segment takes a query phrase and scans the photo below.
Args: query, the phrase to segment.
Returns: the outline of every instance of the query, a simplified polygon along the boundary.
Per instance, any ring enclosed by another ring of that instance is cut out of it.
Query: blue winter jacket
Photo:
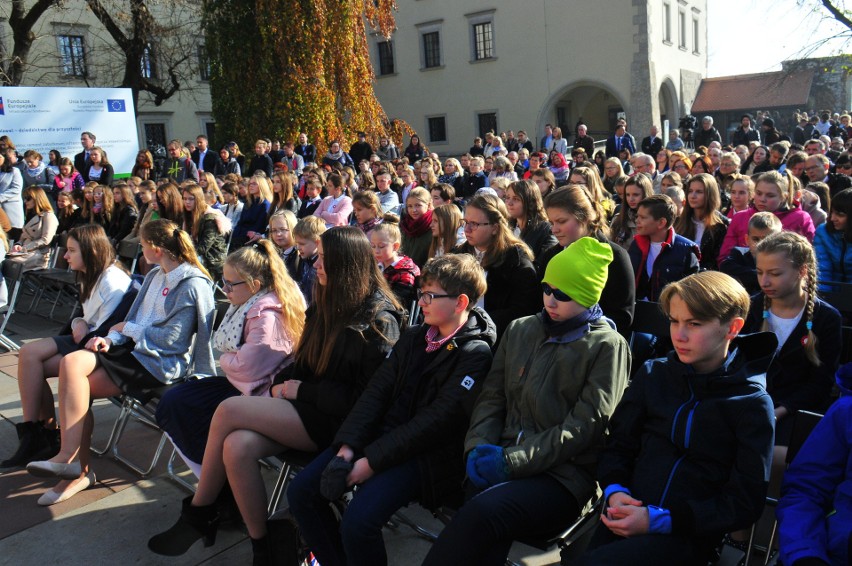
[[[845,565],[850,563],[848,543],[852,530],[852,365],[847,364],[846,378],[841,377],[842,370],[838,372],[837,380],[843,395],[827,412],[811,434],[786,472],[782,486],[781,497],[776,513],[779,520],[780,552],[783,563],[795,566],[798,561],[808,558],[821,560],[829,564]]]
[[[852,246],[845,240],[843,232],[828,232],[827,223],[824,223],[817,228],[814,239],[814,247],[817,255],[819,280],[842,282],[852,282]],[[820,286],[820,290],[825,290],[824,286]]]
[[[675,233],[673,228],[669,228],[666,240],[662,243],[662,248],[653,265],[651,276],[647,276],[646,265],[651,245],[649,236],[636,235],[628,251],[635,275],[637,299],[646,298],[651,301],[658,301],[663,288],[669,283],[676,281],[699,271],[699,263],[702,256],[698,246],[693,242]]]

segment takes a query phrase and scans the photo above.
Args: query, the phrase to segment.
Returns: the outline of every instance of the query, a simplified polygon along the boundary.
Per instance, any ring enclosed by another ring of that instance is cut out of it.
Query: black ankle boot
[[[260,539],[250,538],[252,546],[253,556],[252,566],[271,566],[272,562],[272,552],[270,546],[270,537],[268,533],[267,535]]]
[[[218,513],[215,504],[204,506],[191,506],[192,495],[183,500],[180,518],[170,529],[151,538],[148,542],[148,548],[155,553],[167,556],[178,556],[184,554],[198,539],[203,539],[205,547],[212,546],[215,542],[218,525]]]
[[[15,425],[19,441],[19,446],[15,454],[0,463],[0,468],[22,467],[31,462],[36,460],[43,459],[43,452],[51,447],[45,430],[40,422],[27,421]]]
[[[302,556],[302,544],[298,529],[294,522],[289,519],[267,520],[267,535],[265,539],[269,540],[268,546],[272,559],[267,563],[271,566],[299,566]],[[261,566],[266,563],[255,562],[253,566]]]

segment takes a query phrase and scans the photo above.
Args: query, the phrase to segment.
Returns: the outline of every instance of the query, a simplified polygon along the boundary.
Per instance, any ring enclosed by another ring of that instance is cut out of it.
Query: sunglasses
[[[552,288],[548,283],[542,283],[542,289],[543,293],[547,296],[553,296],[557,301],[562,302],[569,302],[574,300],[562,291],[558,289]]]

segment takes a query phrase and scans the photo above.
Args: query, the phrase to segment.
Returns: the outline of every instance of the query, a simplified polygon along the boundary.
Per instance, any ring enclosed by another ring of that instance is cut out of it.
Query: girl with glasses
[[[540,304],[532,252],[524,242],[513,234],[509,224],[509,216],[505,203],[495,196],[481,193],[469,201],[464,212],[464,234],[467,241],[454,249],[452,253],[466,253],[475,256],[485,271],[488,285],[486,292],[480,300],[480,304],[496,324],[499,337],[512,320],[537,312]]]
[[[297,220],[295,214],[288,210],[279,210],[270,218],[268,230],[269,238],[274,245],[277,253],[284,262],[289,276],[295,280],[299,271],[300,259],[296,245],[294,231]]]

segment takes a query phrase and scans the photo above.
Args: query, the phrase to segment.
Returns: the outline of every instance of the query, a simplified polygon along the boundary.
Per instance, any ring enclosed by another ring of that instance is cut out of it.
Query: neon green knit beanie
[[[613,253],[609,244],[600,242],[592,237],[584,237],[577,240],[551,259],[547,266],[543,282],[564,292],[576,302],[586,308],[590,307],[598,302],[608,277],[608,267],[613,259]]]

